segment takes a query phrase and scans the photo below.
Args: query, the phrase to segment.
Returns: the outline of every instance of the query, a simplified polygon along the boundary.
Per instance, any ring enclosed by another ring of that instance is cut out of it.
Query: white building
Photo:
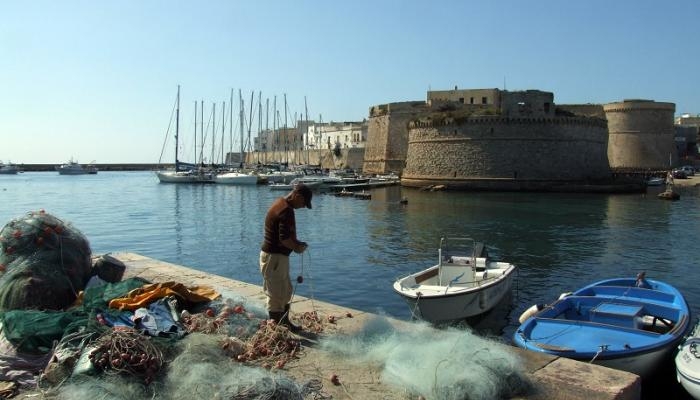
[[[367,140],[368,122],[364,120],[361,122],[313,123],[308,126],[308,130],[304,136],[304,143],[305,149],[328,149],[330,150],[338,148],[364,148]]]

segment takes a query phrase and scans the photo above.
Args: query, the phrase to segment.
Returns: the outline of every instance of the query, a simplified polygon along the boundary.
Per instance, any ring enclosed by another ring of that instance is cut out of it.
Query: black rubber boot
[[[294,333],[298,332],[302,330],[302,326],[295,325],[290,321],[289,316],[290,304],[285,305],[285,310],[283,313],[280,323],[281,324],[287,327],[290,331]]]
[[[283,318],[284,312],[281,312],[269,311],[269,319],[271,319],[275,321],[276,323],[280,324],[283,322],[281,322]]]

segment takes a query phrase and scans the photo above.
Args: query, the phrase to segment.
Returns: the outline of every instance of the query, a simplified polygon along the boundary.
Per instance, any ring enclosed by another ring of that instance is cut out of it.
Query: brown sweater
[[[280,243],[284,240],[291,238],[296,242],[297,240],[296,235],[295,216],[293,207],[287,202],[285,198],[281,197],[276,200],[270,207],[266,215],[264,229],[264,239],[260,250],[270,253],[282,254],[287,256],[293,251]]]

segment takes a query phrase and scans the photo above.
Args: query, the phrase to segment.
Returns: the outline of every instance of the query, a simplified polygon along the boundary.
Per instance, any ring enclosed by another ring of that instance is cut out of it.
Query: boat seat
[[[415,281],[418,285],[419,284],[433,277],[437,276],[439,271],[438,268],[437,268],[424,272],[420,274],[415,277]]]
[[[641,329],[641,321],[643,306],[635,305],[616,303],[602,303],[590,310],[590,321],[595,322],[619,326],[637,329]]]

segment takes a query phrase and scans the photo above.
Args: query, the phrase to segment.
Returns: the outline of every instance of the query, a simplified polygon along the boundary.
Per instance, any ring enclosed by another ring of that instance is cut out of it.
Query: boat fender
[[[558,299],[560,300],[566,297],[567,297],[573,293],[571,292],[565,292],[561,294],[560,295]]]
[[[545,305],[541,304],[535,304],[526,310],[522,313],[518,320],[520,324],[523,324],[529,318],[534,316],[542,310],[544,309]]]

